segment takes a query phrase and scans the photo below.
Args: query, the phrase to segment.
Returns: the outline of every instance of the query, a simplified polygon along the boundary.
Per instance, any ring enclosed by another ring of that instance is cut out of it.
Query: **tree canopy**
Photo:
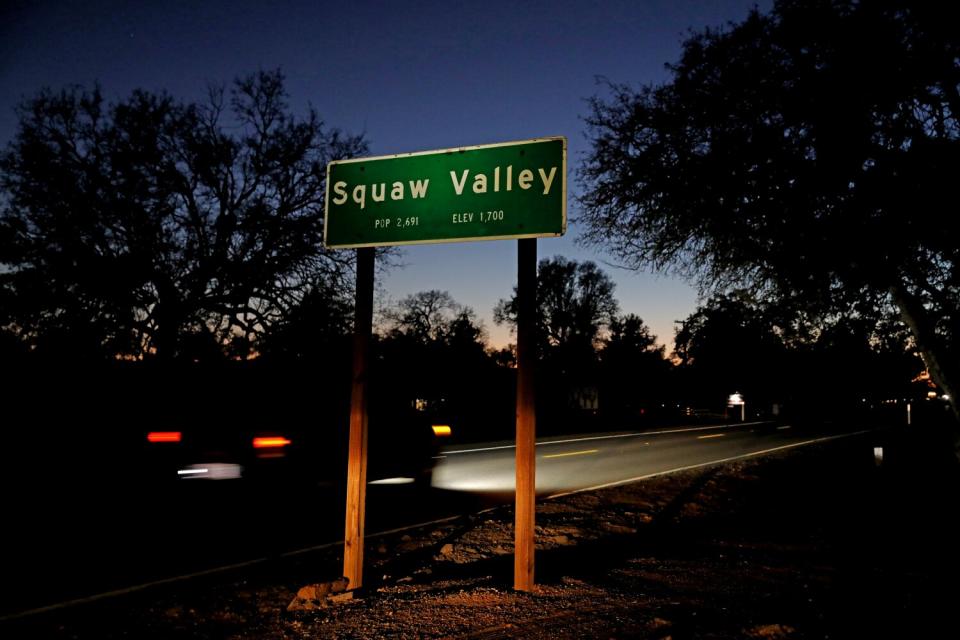
[[[926,397],[927,389],[918,378],[923,364],[909,348],[905,331],[861,316],[836,316],[808,327],[794,314],[787,314],[777,305],[758,300],[745,291],[735,291],[729,294],[713,296],[682,321],[676,333],[675,350],[679,378],[694,401],[705,406],[717,406],[730,393],[737,391],[743,395],[753,414],[789,415],[792,421],[819,416],[858,418],[871,413],[874,420],[888,420],[892,410],[903,409],[903,401],[914,402]]]
[[[640,318],[633,314],[621,315],[613,280],[594,263],[556,256],[539,260],[537,276],[537,335],[540,366],[537,378],[541,401],[538,410],[538,420],[549,429],[565,429],[574,424],[589,425],[598,420],[607,425],[637,424],[636,420],[655,402],[661,402],[668,385],[669,364],[664,357],[664,349]],[[515,295],[499,301],[494,311],[494,320],[499,323],[516,324],[517,299]]]
[[[328,161],[365,151],[364,139],[326,128],[312,108],[302,119],[290,113],[281,72],[262,72],[237,80],[230,91],[212,90],[207,103],[180,102],[167,95],[136,91],[124,100],[109,105],[99,88],[44,91],[20,105],[18,134],[0,158],[0,297],[3,303],[0,325],[33,347],[57,351],[67,345],[86,356],[171,358],[196,352],[190,344],[222,346],[236,340],[235,350],[246,351],[275,323],[282,319],[307,293],[339,286],[351,264],[321,248],[325,167]]]
[[[756,293],[816,313],[878,314],[890,303],[896,304],[936,382],[955,400],[957,323],[960,319],[960,247],[950,222],[956,209],[954,178],[960,171],[960,40],[956,8],[952,3],[858,2],[851,0],[781,0],[766,14],[753,10],[744,21],[721,30],[708,30],[689,37],[667,83],[637,89],[615,84],[608,96],[595,98],[587,120],[592,149],[580,175],[584,190],[581,202],[586,241],[611,249],[627,266],[679,271],[709,290],[751,285]]]
[[[733,392],[741,392],[752,401],[774,399],[786,382],[785,348],[769,310],[741,291],[727,296],[717,296],[700,306],[680,324],[675,337],[675,355],[681,367],[690,371],[692,386],[702,395],[713,394],[715,400],[721,400]]]
[[[613,294],[615,285],[611,279],[591,261],[580,262],[560,256],[542,259],[538,264],[537,281],[538,334],[542,349],[577,350],[593,350],[599,343],[602,333],[619,311],[619,306]],[[515,326],[517,315],[516,290],[513,296],[499,301],[494,311],[494,319],[498,324],[507,323]]]
[[[615,316],[609,324],[607,336],[600,354],[601,412],[612,412],[618,418],[631,421],[624,424],[636,424],[635,420],[655,406],[663,406],[675,396],[677,389],[670,389],[673,384],[672,366],[665,356],[665,347],[657,343],[656,336],[636,313]]]
[[[475,312],[470,307],[458,304],[447,291],[427,290],[406,296],[395,305],[384,310],[383,315],[388,334],[398,337],[403,336],[421,343],[441,342],[446,343],[456,342],[475,343],[482,347],[486,340],[482,326],[477,321]]]

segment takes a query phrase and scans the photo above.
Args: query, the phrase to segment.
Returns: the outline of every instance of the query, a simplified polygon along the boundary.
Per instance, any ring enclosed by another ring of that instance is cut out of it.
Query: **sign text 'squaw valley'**
[[[554,137],[507,143],[331,162],[327,169],[325,243],[328,247],[346,248],[477,240],[560,236],[566,231],[566,138]]]

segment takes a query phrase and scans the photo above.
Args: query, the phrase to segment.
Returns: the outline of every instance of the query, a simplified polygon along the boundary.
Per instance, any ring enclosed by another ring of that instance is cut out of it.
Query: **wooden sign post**
[[[375,248],[359,248],[357,252],[356,272],[357,276],[355,306],[353,368],[349,433],[344,558],[343,575],[349,579],[348,589],[359,589],[362,585],[367,459],[368,414],[367,407],[369,349],[372,330]]]
[[[518,240],[518,286],[517,291],[518,313],[517,356],[516,441],[515,536],[514,589],[522,591],[534,590],[535,470],[535,405],[534,370],[536,363],[536,348],[537,278],[536,267],[537,253],[536,238]]]

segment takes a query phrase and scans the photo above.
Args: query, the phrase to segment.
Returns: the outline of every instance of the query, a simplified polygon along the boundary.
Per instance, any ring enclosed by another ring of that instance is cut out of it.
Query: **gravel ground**
[[[525,594],[512,591],[512,508],[505,507],[368,540],[366,586],[350,599],[307,611],[286,611],[298,588],[337,577],[341,550],[335,547],[275,562],[11,622],[0,629],[3,638],[550,638],[738,638],[935,637],[954,624],[949,614],[956,602],[958,481],[953,467],[933,463],[929,450],[899,436],[891,440],[882,466],[873,459],[874,440],[852,439],[540,502],[537,511],[537,591]]]

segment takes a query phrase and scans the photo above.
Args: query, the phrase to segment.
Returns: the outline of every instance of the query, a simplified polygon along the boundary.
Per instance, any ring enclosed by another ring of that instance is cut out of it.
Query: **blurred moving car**
[[[288,420],[224,417],[216,418],[193,416],[146,430],[143,442],[145,458],[143,471],[149,482],[162,483],[207,480],[243,480],[287,488],[344,483],[346,475],[349,417],[326,424],[303,417]],[[371,407],[368,421],[368,458],[367,481],[388,484],[412,483],[428,487],[445,429],[435,430],[434,426],[443,426],[449,434],[449,425],[434,425],[429,413],[411,407],[387,408]]]

